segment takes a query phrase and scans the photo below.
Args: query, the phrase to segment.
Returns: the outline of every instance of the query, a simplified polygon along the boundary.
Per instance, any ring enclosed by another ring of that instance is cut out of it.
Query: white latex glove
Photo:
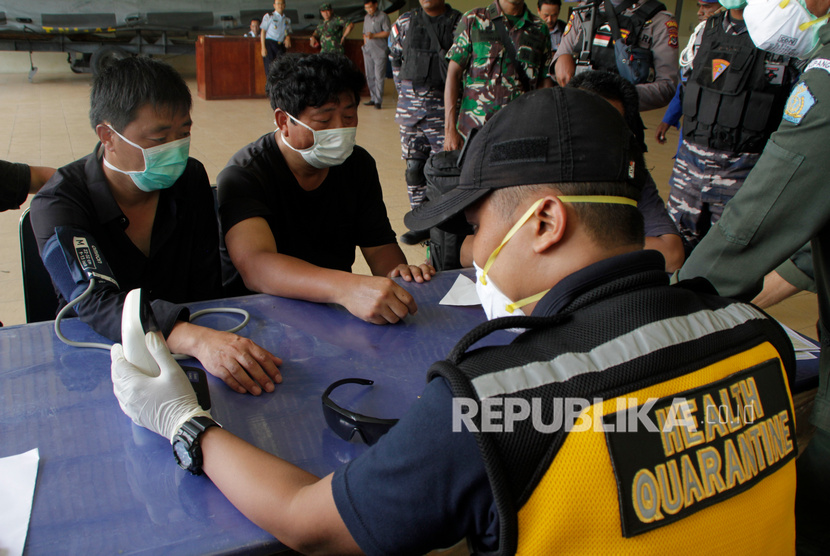
[[[172,442],[174,436],[182,425],[188,420],[197,416],[205,416],[210,417],[210,413],[199,406],[195,393],[185,373],[173,358],[159,334],[151,332],[145,335],[145,344],[161,370],[159,377],[149,376],[124,358],[122,345],[116,343],[111,350],[111,372],[114,392],[124,413],[131,418],[135,423],[167,438]]]

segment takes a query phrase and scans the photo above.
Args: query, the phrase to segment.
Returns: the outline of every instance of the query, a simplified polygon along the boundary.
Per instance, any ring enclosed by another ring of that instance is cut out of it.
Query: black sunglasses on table
[[[356,433],[360,436],[367,445],[372,445],[392,427],[397,423],[398,419],[382,419],[360,414],[344,408],[335,403],[330,397],[331,392],[336,388],[344,384],[354,383],[364,385],[373,385],[373,380],[358,378],[345,378],[332,383],[325,391],[322,396],[323,411],[328,426],[340,437],[345,440],[350,441]]]

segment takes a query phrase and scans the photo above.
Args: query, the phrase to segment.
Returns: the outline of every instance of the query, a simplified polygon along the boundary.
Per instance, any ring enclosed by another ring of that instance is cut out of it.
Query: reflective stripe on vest
[[[591,426],[586,430],[569,432],[561,448],[518,515],[520,554],[690,554],[710,553],[787,554],[794,553],[795,427],[790,394],[780,357],[770,342],[766,342],[699,370],[622,396],[645,405],[649,399],[661,399],[652,408],[657,413],[677,398],[687,399],[686,414],[697,423],[696,427],[649,433],[640,450],[633,447],[637,440],[622,438],[619,447],[632,441],[625,458],[642,464],[641,471],[632,475],[616,468],[606,433]],[[724,411],[726,423],[701,418],[708,400],[720,400],[721,389],[746,403],[735,402],[731,412]],[[612,398],[587,408],[579,419],[611,415],[618,411],[618,398]],[[638,521],[624,534],[623,518],[633,516]],[[743,408],[752,407],[753,420],[738,417]],[[656,445],[660,461],[647,460]]]

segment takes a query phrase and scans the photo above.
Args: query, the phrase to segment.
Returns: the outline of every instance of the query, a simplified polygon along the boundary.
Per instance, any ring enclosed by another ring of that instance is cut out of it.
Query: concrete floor
[[[90,76],[65,73],[39,73],[31,84],[25,73],[0,75],[0,158],[32,165],[62,166],[91,152],[98,140],[87,120]],[[267,100],[204,101],[196,95],[195,76],[187,79],[194,96],[191,156],[201,160],[212,182],[232,155],[241,147],[273,129],[273,114]],[[394,122],[395,91],[388,79],[383,110],[361,107],[357,142],[371,153],[376,160],[391,224],[398,234],[404,233],[403,216],[409,209],[404,180],[404,164],[401,159],[398,126]],[[7,325],[25,323],[17,223],[28,203],[21,210],[0,213],[0,320]],[[814,338],[817,315],[816,295],[802,292],[770,310],[771,314],[795,330]],[[651,130],[646,130],[650,150],[646,161],[665,200],[677,137],[676,129],[671,131],[666,145],[656,144]],[[421,263],[425,256],[424,247],[403,245],[410,263]],[[652,130],[659,123],[663,110],[643,114],[646,125]],[[359,253],[353,271],[366,274],[370,271]]]

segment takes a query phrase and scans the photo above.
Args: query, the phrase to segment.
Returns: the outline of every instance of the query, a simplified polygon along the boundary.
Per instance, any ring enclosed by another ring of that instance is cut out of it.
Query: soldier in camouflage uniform
[[[333,16],[332,4],[324,3],[320,7],[320,13],[324,21],[320,23],[310,37],[310,44],[315,49],[319,44],[321,48],[321,53],[329,53],[344,54],[344,43],[354,24],[350,22],[348,23],[343,19],[337,16]]]
[[[473,9],[465,14],[459,23],[454,44],[448,53],[449,66],[445,91],[445,121],[446,133],[444,150],[454,150],[462,147],[462,136],[467,137],[472,129],[481,127],[489,118],[510,101],[528,90],[553,86],[547,70],[552,55],[547,24],[529,11],[522,0],[497,0],[486,7]],[[517,53],[519,68],[511,58],[503,45],[498,27],[502,21]]]
[[[426,187],[424,166],[430,155],[440,151],[444,140],[444,88],[447,63],[445,56],[453,42],[453,33],[462,14],[441,0],[420,0],[421,7],[401,15],[392,26],[389,55],[398,96],[398,102],[395,120],[400,126],[402,157],[407,163],[405,175],[410,204],[412,210],[424,201]],[[404,243],[412,244],[421,239],[416,232],[408,232],[401,237]],[[432,26],[439,43],[433,41],[428,26]]]

